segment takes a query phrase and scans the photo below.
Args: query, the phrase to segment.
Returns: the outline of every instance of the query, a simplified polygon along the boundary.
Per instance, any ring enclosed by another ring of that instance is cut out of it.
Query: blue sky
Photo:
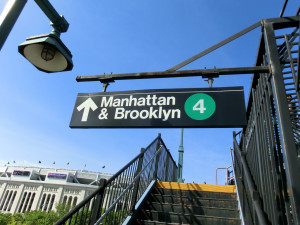
[[[39,71],[17,52],[17,46],[31,36],[48,33],[52,30],[49,21],[33,0],[29,0],[0,53],[0,87],[1,99],[0,134],[0,146],[1,152],[0,167],[8,161],[14,161],[18,164],[36,165],[40,159],[42,166],[53,166],[52,161],[56,161],[55,167],[63,168],[82,169],[87,164],[86,169],[111,173],[117,172],[121,168],[139,152],[141,147],[146,147],[159,132],[177,162],[180,133],[180,129],[70,129],[69,125],[77,93],[100,92],[102,88],[100,82],[77,83],[75,79],[77,75],[94,75],[106,73],[118,73],[164,71],[264,18],[278,17],[284,1],[274,0],[233,1],[173,0],[135,0],[87,1],[55,0],[50,1],[59,14],[63,14],[70,24],[69,30],[61,35],[61,39],[72,52],[74,65],[73,71],[60,73],[48,74]],[[183,177],[187,182],[208,183],[215,183],[215,168],[226,167],[231,164],[229,149],[232,145],[232,131],[241,129],[198,129],[184,129],[184,154]],[[194,69],[250,66],[254,66],[260,32],[259,28],[183,68],[184,69]],[[209,87],[201,77],[187,78],[118,81],[110,85],[107,91],[119,91],[153,89]],[[251,79],[250,75],[220,77],[215,80],[213,87],[244,86],[247,100]],[[285,16],[295,15],[299,2],[294,0],[288,3]],[[1,0],[0,5],[1,13],[7,1]],[[220,183],[224,183],[224,174],[219,177]],[[106,168],[102,169],[103,164]]]

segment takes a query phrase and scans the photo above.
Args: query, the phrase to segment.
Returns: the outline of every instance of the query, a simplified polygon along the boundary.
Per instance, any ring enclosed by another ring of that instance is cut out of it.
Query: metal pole
[[[233,35],[228,38],[209,48],[205,50],[186,60],[167,70],[168,71],[175,71],[181,68],[198,59],[221,47],[225,45],[247,33],[260,26],[261,26],[261,22],[259,21],[251,26]]]
[[[278,17],[282,17],[284,13],[286,6],[288,2],[288,0],[285,0],[283,7],[280,13],[280,16]]]
[[[257,66],[253,67],[246,67],[224,68],[204,69],[190,70],[168,71],[147,72],[129,73],[115,74],[93,75],[77,76],[75,81],[80,82],[95,81],[103,83],[108,82],[113,82],[117,80],[143,79],[162,78],[188,77],[198,76],[202,76],[202,78],[208,78],[210,77],[215,78],[221,75],[240,75],[244,74],[263,73],[270,73],[270,70],[268,66]]]
[[[183,128],[181,128],[181,133],[180,144],[178,150],[179,155],[178,160],[178,174],[177,179],[178,177],[177,181],[181,183],[183,183],[182,175],[183,159],[184,148],[183,147]]]
[[[0,50],[1,50],[4,44],[14,25],[22,11],[22,10],[27,2],[27,0],[9,0],[4,9],[0,17]]]
[[[212,85],[214,80],[211,76],[209,79],[208,77],[209,88],[212,88]]]
[[[104,189],[102,189],[102,191],[98,193],[94,199],[93,204],[91,210],[91,218],[90,220],[91,224],[96,222],[98,217],[99,217],[99,213],[101,212],[101,205],[103,201],[104,195]],[[99,187],[104,187],[106,184],[107,180],[102,178],[101,177]]]
[[[135,182],[132,193],[131,205],[129,209],[132,213],[134,211],[137,200],[138,191],[140,182],[140,176]],[[143,148],[142,148],[140,153],[144,153],[142,154],[140,154],[139,160],[138,162],[137,169],[136,169],[134,177],[137,177],[140,172],[141,172],[142,168],[142,167],[144,156],[145,149]]]
[[[56,28],[59,32],[60,33],[66,32],[68,30],[69,24],[63,16],[59,15],[59,14],[51,4],[48,0],[35,0],[36,3],[44,13],[49,19],[51,22],[51,24],[50,25],[54,27],[55,30]]]

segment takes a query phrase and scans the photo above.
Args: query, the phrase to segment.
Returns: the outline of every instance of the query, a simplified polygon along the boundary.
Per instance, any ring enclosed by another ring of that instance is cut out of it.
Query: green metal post
[[[183,128],[181,128],[181,133],[180,144],[178,150],[179,155],[178,160],[178,174],[177,179],[178,177],[177,181],[181,183],[183,182],[182,175],[183,159],[184,148],[183,147]]]

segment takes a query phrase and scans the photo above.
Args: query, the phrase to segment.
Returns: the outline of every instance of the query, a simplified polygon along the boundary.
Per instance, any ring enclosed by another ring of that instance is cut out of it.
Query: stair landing
[[[158,181],[156,184],[156,187],[159,188],[171,189],[180,190],[200,191],[216,192],[229,193],[234,193],[236,192],[235,187],[234,185],[219,185],[203,184],[187,183],[167,182]]]

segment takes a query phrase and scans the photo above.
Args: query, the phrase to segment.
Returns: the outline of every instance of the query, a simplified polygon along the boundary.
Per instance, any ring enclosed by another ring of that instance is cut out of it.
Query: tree
[[[70,206],[61,203],[56,206],[57,212],[51,211],[48,212],[39,210],[40,211],[30,211],[23,213],[17,213],[13,215],[8,213],[1,213],[0,211],[0,225],[52,225],[61,217],[70,210]]]
[[[0,213],[0,224],[3,225],[1,224],[5,225],[8,224],[11,220],[12,219],[12,215],[10,214],[8,214]]]

